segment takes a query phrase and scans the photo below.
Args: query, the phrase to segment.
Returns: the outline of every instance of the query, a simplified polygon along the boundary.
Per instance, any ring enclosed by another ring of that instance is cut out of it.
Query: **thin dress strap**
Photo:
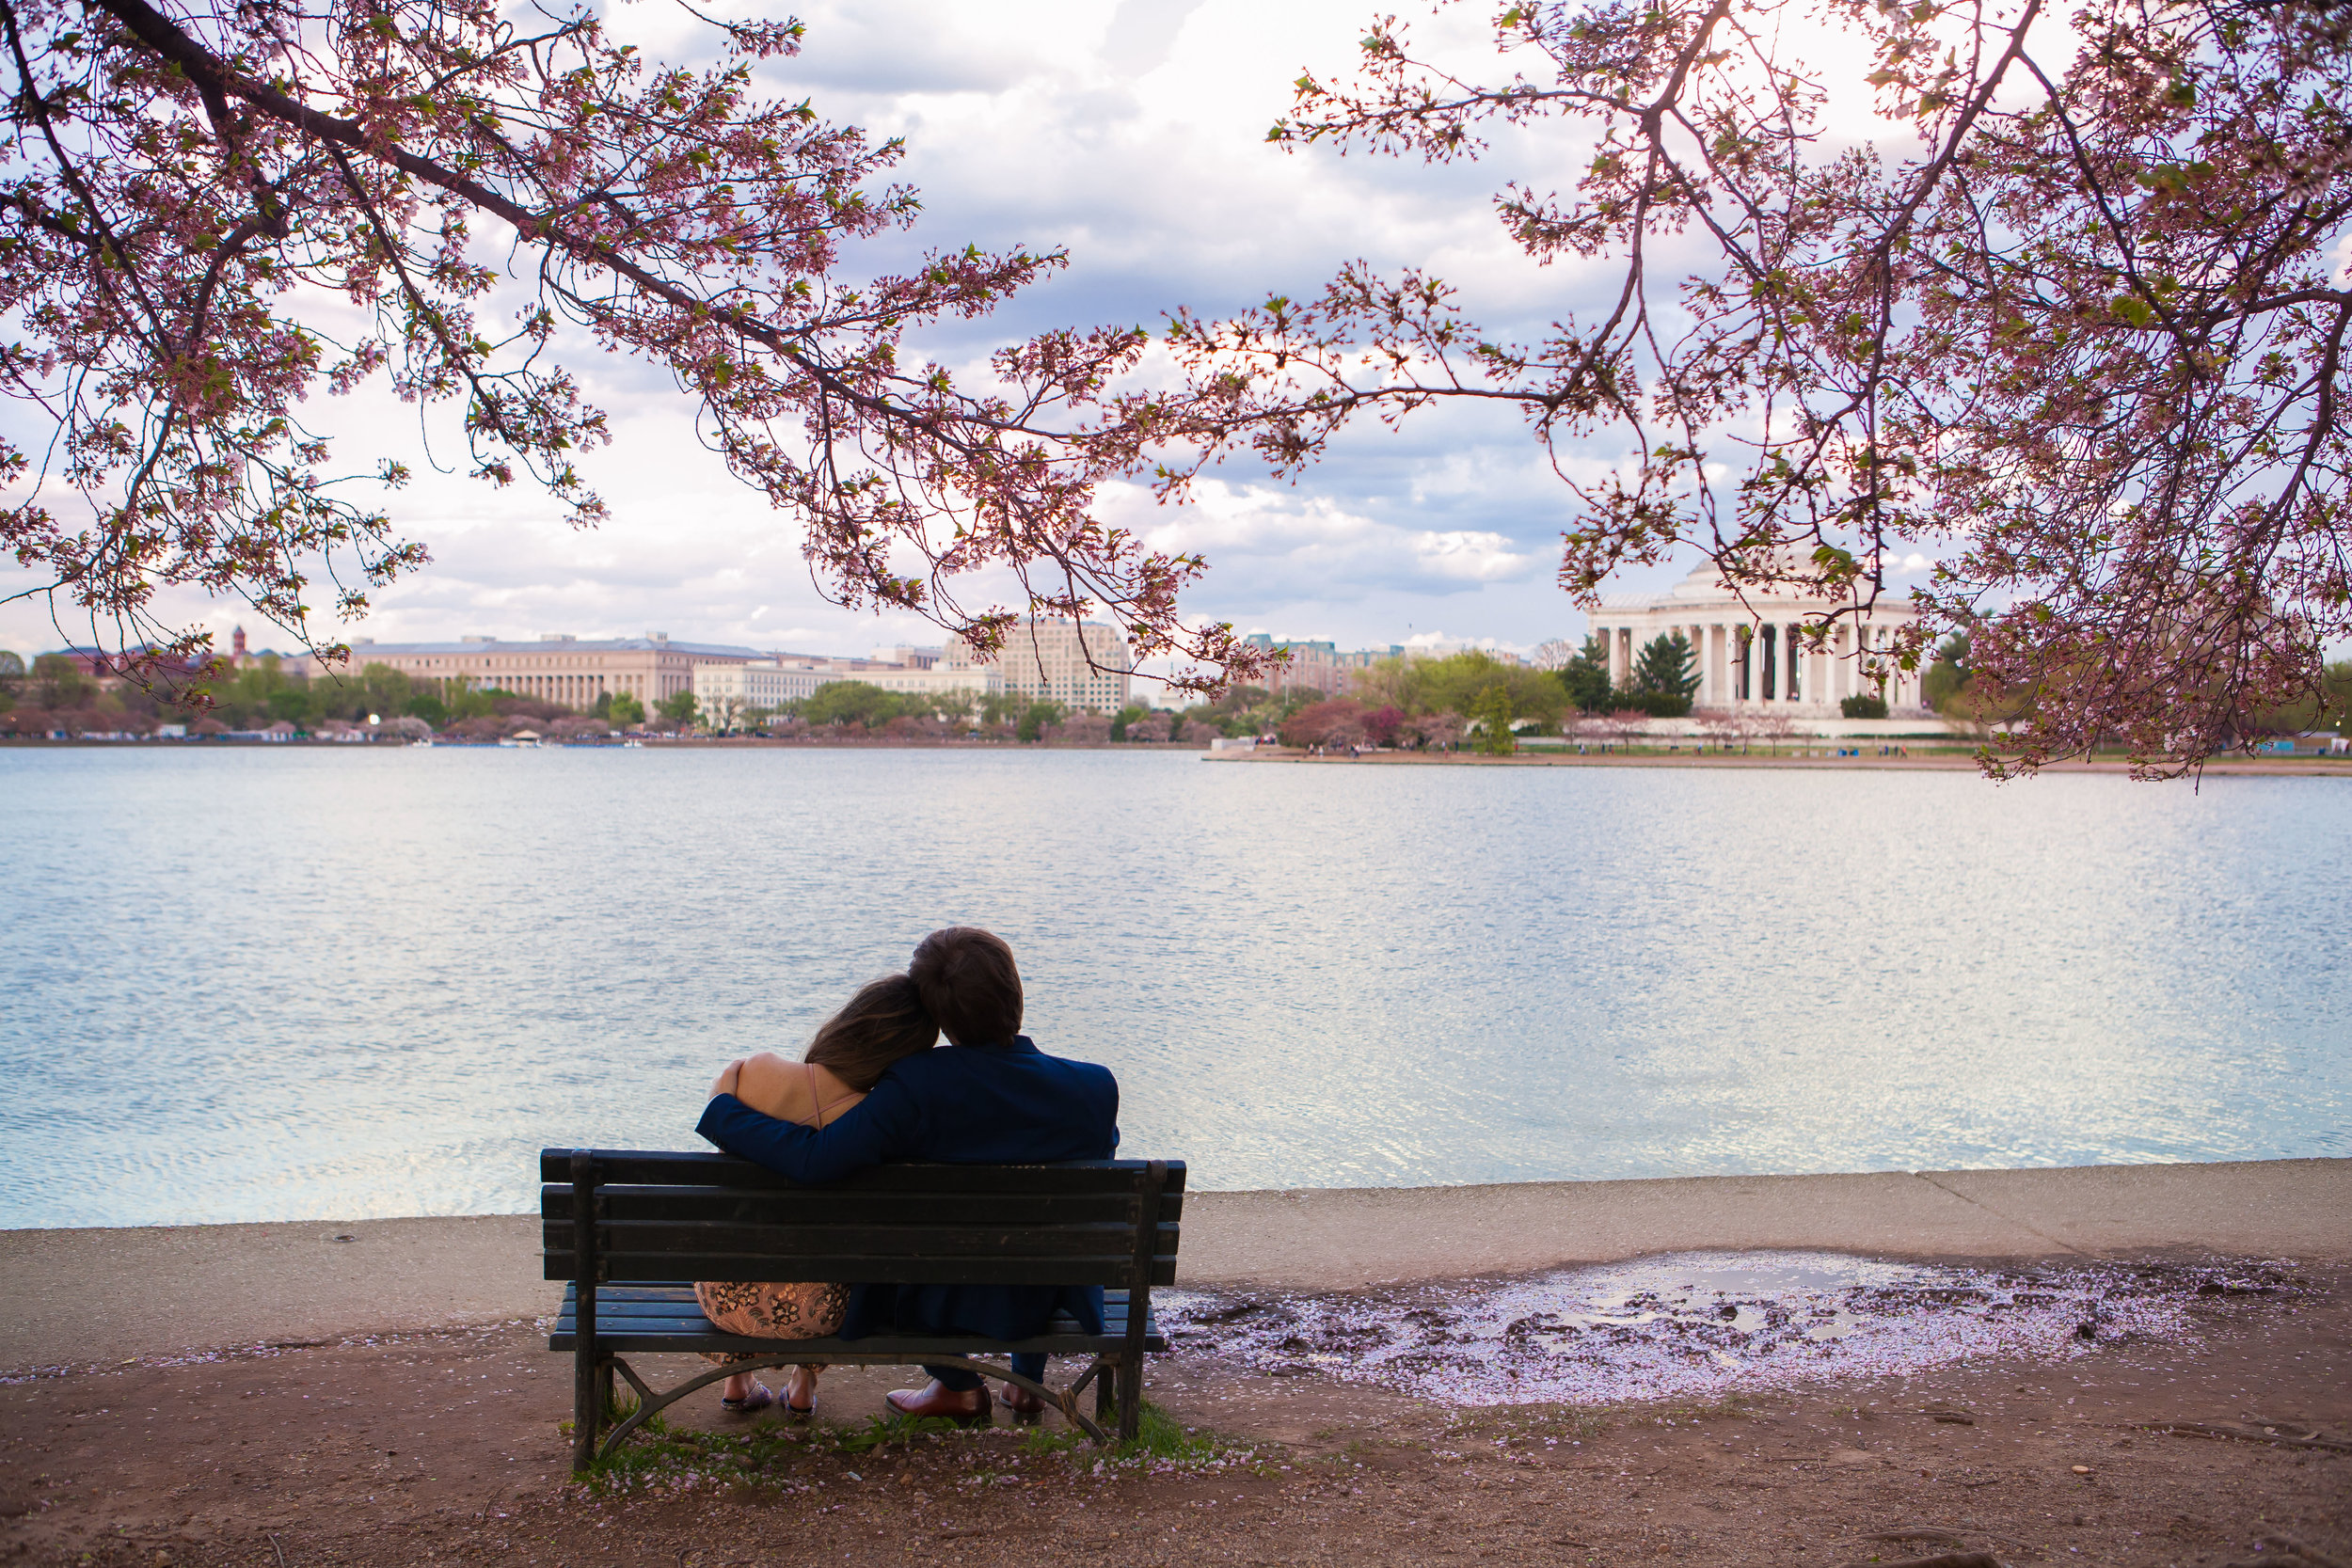
[[[803,1061],[803,1065],[806,1075],[810,1097],[817,1119],[815,1125],[819,1132],[824,1128],[830,1108],[822,1100],[814,1064]],[[832,1102],[835,1107],[846,1101],[860,1097],[852,1090]]]
[[[820,1095],[814,1064],[803,1061],[803,1066],[814,1114],[816,1117],[816,1127],[821,1131],[825,1123],[826,1109]]]

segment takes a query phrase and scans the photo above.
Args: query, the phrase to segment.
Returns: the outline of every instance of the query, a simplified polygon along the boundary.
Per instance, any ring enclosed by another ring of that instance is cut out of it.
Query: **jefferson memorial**
[[[1606,599],[1592,616],[1592,631],[1605,645],[1613,686],[1629,686],[1641,648],[1658,637],[1682,633],[1697,656],[1698,689],[1693,696],[1693,708],[1760,709],[1806,718],[1837,717],[1842,698],[1877,692],[1884,695],[1891,716],[1924,716],[1918,672],[1904,672],[1880,651],[1918,617],[1910,604],[1884,598],[1857,624],[1851,618],[1838,623],[1822,651],[1807,650],[1798,635],[1802,621],[1835,610],[1839,602],[1784,592],[1750,591],[1744,605],[1721,584],[1714,563],[1707,561],[1663,596]]]

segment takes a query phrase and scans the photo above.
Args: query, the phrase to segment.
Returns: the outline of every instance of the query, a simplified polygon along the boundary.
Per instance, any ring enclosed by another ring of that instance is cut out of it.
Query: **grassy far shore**
[[[1251,751],[1215,751],[1183,742],[1023,742],[992,739],[800,736],[707,736],[688,735],[644,736],[646,744],[663,747],[742,749],[966,749],[1025,752],[1187,752],[1216,762],[1327,766],[1814,768],[1973,772],[1979,766],[1977,748],[1940,737],[1835,740],[1741,750],[1692,743],[1591,746],[1580,752],[1572,743],[1528,746],[1510,755],[1489,755],[1471,750],[1366,750],[1357,755],[1264,744]],[[2352,776],[2352,755],[2308,754],[2264,756],[2229,755],[2207,762],[2200,770],[2208,776]],[[141,740],[0,736],[0,749],[241,748],[264,750],[286,744],[314,749],[338,744],[323,737],[274,742],[258,739]],[[2043,772],[2127,773],[2132,766],[2129,754],[2118,751],[2050,764]],[[612,748],[618,736],[589,741],[548,743]],[[497,742],[443,742],[439,745],[496,747]]]
[[[1979,752],[1972,747],[1915,741],[1886,743],[1866,741],[1739,751],[1714,748],[1656,746],[1596,748],[1582,753],[1559,748],[1527,749],[1504,757],[1473,752],[1371,752],[1354,758],[1343,753],[1315,755],[1289,748],[1261,748],[1253,752],[1211,754],[1214,761],[1291,762],[1321,766],[1379,765],[1503,767],[1637,767],[1976,771]],[[2208,775],[2330,775],[2352,777],[2352,756],[2304,755],[2266,757],[2232,756],[2208,762],[2201,770]],[[2044,772],[2128,773],[2132,765],[2129,755],[2117,752],[2049,764]]]

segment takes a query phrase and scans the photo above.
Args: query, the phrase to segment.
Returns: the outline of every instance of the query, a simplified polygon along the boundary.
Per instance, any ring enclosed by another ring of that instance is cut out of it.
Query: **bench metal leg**
[[[1118,1373],[1119,1432],[1121,1442],[1132,1442],[1138,1436],[1142,1369],[1139,1359],[1122,1362]]]
[[[640,1426],[691,1393],[737,1373],[800,1365],[806,1353],[771,1356],[748,1356],[705,1371],[660,1393],[644,1383],[625,1360],[607,1356],[602,1373],[609,1387],[615,1365],[639,1395],[638,1407],[616,1424],[599,1446],[591,1441],[587,1459],[576,1461],[580,1469],[595,1460],[610,1459]],[[1025,1386],[1059,1410],[1098,1446],[1108,1443],[1108,1435],[1102,1425],[1085,1416],[1076,1400],[1041,1383],[1012,1374],[1009,1370],[969,1357],[936,1355],[927,1357],[927,1364],[955,1366],[989,1378],[1002,1379]],[[901,1364],[895,1361],[873,1363],[852,1361],[845,1364]],[[1102,1379],[1102,1387],[1107,1392],[1108,1378]],[[575,1455],[580,1451],[576,1436]]]
[[[1118,1363],[1108,1361],[1098,1361],[1095,1373],[1095,1418],[1098,1422],[1106,1425],[1113,1419],[1115,1396],[1114,1384]]]
[[[583,1343],[575,1351],[575,1406],[573,1453],[575,1470],[586,1470],[596,1457],[596,1440],[605,1405],[602,1392],[611,1386],[609,1370],[600,1377],[592,1347]]]

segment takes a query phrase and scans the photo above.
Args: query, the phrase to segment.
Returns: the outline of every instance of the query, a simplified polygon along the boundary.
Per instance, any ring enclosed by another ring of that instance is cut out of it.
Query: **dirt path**
[[[494,1564],[499,1568],[949,1563],[1314,1564],[1387,1562],[1844,1564],[1984,1550],[2010,1563],[2219,1564],[2255,1560],[2303,1568],[2352,1563],[2352,1455],[2330,1448],[2165,1434],[2161,1422],[2352,1432],[2352,1269],[2305,1270],[2306,1290],[2286,1298],[2201,1303],[2195,1347],[2126,1341],[2061,1365],[2015,1363],[1764,1396],[1705,1408],[1509,1406],[1457,1411],[1324,1378],[1245,1376],[1205,1355],[1155,1363],[1152,1396],[1178,1420],[1250,1449],[1154,1476],[1102,1476],[1005,1428],[865,1452],[845,1445],[897,1377],[845,1370],[826,1379],[820,1436],[765,1436],[759,1468],[745,1473],[723,1444],[673,1464],[665,1484],[613,1497],[569,1485],[558,1419],[567,1407],[568,1359],[546,1354],[532,1324],[84,1370],[0,1386],[0,1562],[169,1565]],[[700,1405],[684,1426],[737,1434],[744,1429]]]

